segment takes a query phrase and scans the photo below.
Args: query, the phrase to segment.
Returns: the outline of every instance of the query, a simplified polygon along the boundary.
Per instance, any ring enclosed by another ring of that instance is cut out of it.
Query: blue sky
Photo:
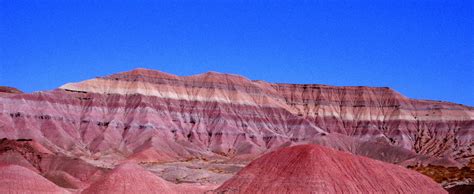
[[[190,75],[210,71],[238,74],[254,79],[276,82],[344,85],[389,86],[409,97],[448,101],[474,106],[474,74],[473,1],[452,0],[440,1],[435,0],[409,1],[392,0],[368,1],[357,0],[347,1],[241,1],[237,0],[207,1],[155,1],[139,0],[135,1],[43,0],[0,0],[0,85],[12,86],[28,92],[53,89],[67,82],[74,82],[140,67],[155,69],[179,75]]]

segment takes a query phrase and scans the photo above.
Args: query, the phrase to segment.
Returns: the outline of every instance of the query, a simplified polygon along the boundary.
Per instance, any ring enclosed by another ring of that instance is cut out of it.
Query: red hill
[[[286,148],[267,154],[255,160],[216,190],[217,192],[232,193],[349,193],[447,193],[441,186],[429,178],[413,171],[402,168],[402,167],[334,150],[316,145],[301,145],[287,148]]]

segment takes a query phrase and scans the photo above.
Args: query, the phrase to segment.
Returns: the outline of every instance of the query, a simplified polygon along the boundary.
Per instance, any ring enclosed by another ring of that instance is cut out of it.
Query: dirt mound
[[[0,86],[0,93],[5,93],[18,94],[23,93],[22,91],[16,88],[5,86]]]
[[[136,164],[132,163],[126,163],[118,166],[113,170],[105,175],[99,180],[91,185],[82,192],[86,194],[89,193],[176,193],[172,185],[166,181],[157,176],[152,173],[147,171],[140,166]]]
[[[255,160],[216,190],[217,192],[240,193],[352,193],[447,193],[442,187],[432,180],[425,176],[414,171],[409,170],[402,167],[334,150],[321,146],[308,144],[285,148],[265,155]]]
[[[8,165],[0,164],[0,193],[69,193],[63,189],[36,173],[26,168],[20,166],[14,165]]]

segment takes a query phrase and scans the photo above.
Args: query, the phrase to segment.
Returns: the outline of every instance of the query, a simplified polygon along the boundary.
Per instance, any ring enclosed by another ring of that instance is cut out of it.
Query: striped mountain
[[[0,138],[17,140],[30,139],[54,153],[66,157],[80,158],[95,166],[113,166],[123,160],[142,162],[158,162],[183,161],[192,159],[219,160],[247,163],[261,155],[280,148],[300,144],[318,144],[354,154],[404,166],[431,165],[450,167],[464,167],[474,156],[474,108],[454,103],[425,100],[410,99],[387,87],[342,87],[313,84],[281,84],[250,80],[241,76],[211,72],[192,76],[177,76],[153,70],[136,69],[131,71],[64,85],[54,90],[30,93],[10,92],[12,89],[0,91]],[[60,176],[55,171],[47,176]]]
[[[276,84],[259,81],[252,81],[240,76],[212,72],[193,76],[180,77],[152,70],[137,69],[131,71],[79,82],[66,84],[55,90],[28,94],[3,95],[0,99],[0,123],[2,127],[0,137],[12,139],[29,138],[56,149],[84,154],[127,156],[149,148],[156,148],[164,158],[174,158],[252,155],[258,155],[272,148],[306,142],[317,143],[358,154],[395,163],[420,160],[445,163],[450,165],[467,163],[474,153],[474,108],[446,102],[409,99],[388,88],[366,87],[338,87],[322,85],[290,84]]]

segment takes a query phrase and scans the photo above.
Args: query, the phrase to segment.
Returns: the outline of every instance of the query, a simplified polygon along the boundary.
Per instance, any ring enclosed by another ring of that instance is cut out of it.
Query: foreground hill
[[[316,145],[300,145],[282,149],[265,155],[253,161],[246,167],[225,183],[216,190],[217,193],[447,193],[443,188],[431,179],[415,172],[396,165],[389,164],[363,157],[357,156]]]
[[[49,181],[43,177],[30,170],[26,168],[14,165],[6,165],[0,164],[0,193],[41,193],[60,194],[69,193],[67,190],[63,189]]]

